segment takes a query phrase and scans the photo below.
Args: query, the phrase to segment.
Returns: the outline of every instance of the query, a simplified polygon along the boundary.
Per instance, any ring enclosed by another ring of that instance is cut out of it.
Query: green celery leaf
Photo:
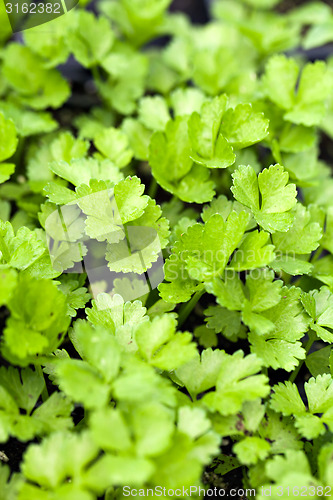
[[[306,408],[299,395],[298,390],[296,385],[289,382],[284,384],[280,383],[274,387],[274,393],[271,399],[271,406],[275,411],[279,411],[285,415],[294,415],[296,420],[296,426],[300,433],[307,439],[314,439],[325,432],[325,428],[324,424],[328,425],[330,431],[333,427],[332,412],[333,387],[331,374],[324,374],[310,379],[304,386],[308,402],[308,411]],[[320,417],[314,414],[322,414]]]
[[[326,373],[330,373],[330,366],[331,346],[329,346],[320,348],[308,355],[305,362],[308,369],[313,377],[317,377],[318,375],[322,375]]]
[[[290,342],[280,339],[266,339],[259,335],[251,331],[249,335],[249,340],[251,344],[251,352],[257,355],[263,362],[264,366],[268,366],[274,369],[282,368],[283,369],[290,372],[294,370],[298,365],[300,360],[305,359],[306,355],[304,348],[302,346],[301,342]]]
[[[90,426],[93,438],[96,444],[106,451],[121,451],[128,450],[132,445],[132,440],[129,428],[120,410],[112,408],[104,408],[96,411],[90,416]]]
[[[213,277],[222,273],[232,253],[239,244],[248,224],[249,216],[245,211],[238,214],[232,211],[225,223],[222,216],[218,214],[212,215],[204,225],[198,224],[191,226],[183,236],[177,248],[183,253],[182,256],[185,260],[185,266],[191,278],[200,281],[210,281]]]
[[[149,320],[146,314],[146,309],[139,300],[125,302],[121,295],[116,294],[111,298],[107,293],[100,293],[95,300],[92,301],[92,308],[86,310],[87,318],[93,325],[102,326],[115,335],[119,343],[126,350],[136,350],[137,348],[134,338],[134,332],[141,322],[145,322]]]
[[[87,362],[76,359],[61,359],[55,366],[56,379],[62,391],[74,401],[85,405],[88,409],[93,409],[105,406],[108,402],[110,395],[110,387],[103,378],[99,371],[88,364]]]
[[[86,67],[91,67],[101,62],[108,54],[114,42],[114,35],[108,20],[104,17],[96,18],[93,13],[82,10],[75,12],[74,25],[68,34],[68,44],[79,63]]]
[[[80,186],[82,184],[88,184],[92,179],[117,182],[123,177],[118,168],[109,160],[99,160],[92,158],[82,158],[80,159],[72,159],[69,163],[62,161],[51,163],[50,168],[55,174],[70,182],[76,186]]]
[[[275,271],[283,270],[294,275],[311,272],[312,264],[302,260],[299,256],[309,254],[317,248],[322,237],[322,233],[319,223],[311,221],[311,213],[303,206],[297,203],[295,211],[295,216],[293,224],[287,232],[277,232],[271,237],[275,246],[276,258],[271,266]]]
[[[168,221],[164,218],[160,217],[162,212],[159,206],[157,206],[154,200],[149,199],[148,204],[141,216],[126,226],[126,239],[119,242],[111,243],[107,245],[105,258],[111,271],[120,272],[132,272],[142,274],[152,267],[152,264],[157,261],[161,253],[161,248],[165,248],[168,241],[169,232],[168,227]]]
[[[294,59],[281,55],[274,55],[268,61],[263,79],[263,83],[264,91],[271,101],[283,109],[287,110],[293,107],[295,102],[295,88],[298,78],[299,68]]]
[[[331,95],[333,82],[332,78],[324,61],[316,61],[316,62],[306,64],[302,72],[298,87],[298,89],[294,107],[285,115],[285,119],[292,122],[309,126],[318,125],[326,114],[326,100]]]
[[[268,129],[269,121],[264,117],[263,113],[257,113],[253,111],[251,104],[238,104],[235,109],[229,108],[225,113],[222,121],[221,132],[234,149],[241,149],[262,141],[268,134]]]
[[[312,319],[310,326],[323,341],[326,342],[332,343],[333,339],[333,335],[332,331],[333,327],[333,295],[327,287],[321,287],[320,290],[311,290],[308,295],[303,292],[302,299],[304,307]],[[311,301],[311,306],[309,302],[309,301]]]
[[[270,449],[270,445],[267,441],[256,436],[246,436],[245,438],[238,442],[233,446],[233,450],[237,457],[239,461],[243,464],[247,465],[251,465],[256,464],[259,460],[263,460],[269,455]]]
[[[69,56],[70,46],[66,43],[70,28],[72,18],[69,16],[62,16],[59,18],[53,19],[51,24],[48,27],[48,36],[44,36],[45,28],[43,25],[33,27],[24,31],[23,35],[25,43],[31,50],[44,59],[44,64],[46,68],[55,67],[66,62]]]
[[[297,153],[308,150],[314,147],[316,143],[317,138],[315,129],[312,127],[306,127],[302,125],[296,125],[291,128],[289,122],[284,128],[281,134],[280,139],[280,148],[281,152],[290,153]]]
[[[21,101],[30,107],[37,110],[49,107],[57,108],[63,104],[69,96],[70,92],[69,84],[56,69],[46,69],[43,65],[42,60],[26,46],[20,44],[12,43],[6,46],[6,49],[4,53],[3,72],[11,88],[18,92]]]
[[[69,429],[73,427],[73,422],[71,416],[71,414],[74,408],[70,399],[65,396],[61,393],[55,392],[40,406],[34,411],[33,416],[37,421],[43,425],[43,432],[48,434],[50,433]]]
[[[259,430],[258,431],[261,438],[268,439],[271,444],[271,449],[272,453],[282,453],[287,449],[292,449],[297,450],[302,448],[303,444],[298,437],[300,437],[294,425],[292,417],[282,417],[277,413],[268,409],[260,424]]]
[[[213,351],[210,347],[202,352],[200,357],[199,353],[190,361],[176,370],[176,374],[180,381],[184,384],[191,395],[192,399],[196,399],[197,395],[215,386],[217,377],[223,362],[225,354],[224,352],[217,349]]]
[[[126,118],[122,123],[122,128],[123,132],[127,135],[131,149],[133,150],[133,154],[136,159],[141,160],[148,160],[149,152],[149,146],[152,134],[153,133],[143,125],[139,121],[132,118]]]
[[[247,355],[245,358],[243,351],[238,350],[232,356],[223,353],[222,362],[216,382],[216,391],[205,394],[203,398],[203,403],[211,409],[217,411],[225,416],[231,415],[239,411],[245,401],[251,401],[260,397],[266,397],[270,389],[267,384],[268,379],[264,374],[256,375],[262,365],[262,361],[253,354]]]
[[[67,315],[67,307],[65,295],[57,289],[55,283],[49,280],[34,280],[28,276],[21,278],[8,304],[11,314],[4,332],[4,350],[16,356],[22,361],[30,355],[44,353],[53,351],[60,345],[69,325],[70,319]]]
[[[272,165],[269,169],[265,169],[259,174],[258,179],[253,168],[249,166],[240,166],[233,174],[233,181],[234,185],[231,189],[236,199],[251,209],[258,224],[271,233],[278,231],[286,231],[291,227],[293,220],[293,214],[289,213],[296,203],[296,186],[293,184],[287,184],[289,176],[280,165]],[[259,191],[261,195],[261,202],[259,205]]]
[[[3,113],[1,111],[0,116],[0,162],[1,162],[11,157],[14,153],[18,144],[18,140],[16,134],[16,129],[14,123],[11,119],[6,119]],[[7,179],[1,180],[1,176],[6,174],[1,172],[0,181],[2,182]],[[14,166],[10,173],[11,174],[14,170]],[[8,163],[7,170],[9,167]]]
[[[194,161],[210,168],[225,168],[233,164],[235,160],[235,155],[232,148],[223,135],[219,132],[223,115],[227,106],[227,97],[223,95],[203,104],[200,113],[195,112],[189,117],[188,126],[189,137],[191,141],[192,148],[191,157]]]
[[[20,270],[23,270],[27,268],[42,255],[45,253],[45,245],[38,237],[37,233],[31,231],[25,226],[20,227],[15,237],[12,225],[8,222],[4,223],[0,220],[0,243],[1,259],[11,266]]]
[[[30,446],[25,454],[22,466],[22,469],[27,480],[39,485],[47,491],[55,490],[60,486],[67,481],[68,477],[77,480],[84,472],[86,466],[98,455],[98,449],[87,432],[81,434],[77,434],[65,432],[56,432],[46,439],[40,444],[34,444]]]
[[[129,164],[132,158],[133,154],[132,150],[129,147],[129,140],[124,132],[115,128],[111,127],[105,129],[97,134],[94,138],[94,143],[96,147],[103,155],[111,160],[117,167],[122,168]]]
[[[18,278],[17,273],[14,269],[7,269],[5,268],[0,270],[1,289],[0,290],[0,306],[5,305],[10,299],[12,294],[16,287]]]
[[[206,284],[206,289],[217,297],[217,301],[222,308],[226,308],[230,311],[240,311],[243,323],[248,326],[251,330],[260,334],[267,334],[274,329],[274,322],[262,315],[263,311],[268,311],[279,303],[281,299],[281,281],[273,281],[274,273],[265,269],[258,269],[255,273],[251,273],[247,275],[245,288],[237,275],[226,276],[224,282],[220,279],[215,279],[211,282]]]
[[[223,335],[231,341],[237,341],[238,338],[243,336],[244,332],[241,323],[241,315],[236,311],[231,311],[223,307],[217,306],[209,306],[204,312],[206,317],[205,319],[208,327],[214,329],[216,333],[223,333]]]
[[[274,249],[274,245],[267,244],[270,240],[270,235],[264,231],[254,231],[247,234],[237,250],[228,268],[229,269],[237,271],[249,270],[262,267],[269,264],[273,261],[275,256]]]
[[[20,372],[11,365],[8,369],[4,367],[0,367],[0,385],[12,396],[18,407],[24,409],[29,415],[35,406],[40,395],[44,387],[44,382],[43,377],[36,372],[28,368],[25,369]]]
[[[128,45],[118,45],[103,59],[102,66],[109,75],[108,80],[104,81],[100,80],[94,81],[101,95],[111,108],[123,114],[128,115],[133,113],[136,109],[136,100],[142,96],[145,90],[145,85],[148,68],[148,61],[146,55],[137,51]]]
[[[112,485],[116,486],[119,484],[129,484],[133,486],[141,485],[142,484],[149,480],[155,468],[153,462],[147,459],[139,457],[105,454],[89,468],[84,477],[84,483],[89,489],[93,489],[103,493],[106,489]]]
[[[191,151],[190,141],[188,136],[187,117],[178,117],[174,120],[170,120],[166,126],[165,133],[161,132],[156,132],[152,137],[149,149],[149,162],[152,169],[152,173],[158,182],[164,179],[170,182],[179,180],[187,174],[191,169],[193,162],[190,157]]]
[[[202,106],[204,102],[205,98],[204,94],[200,90],[196,88],[189,87],[187,88],[179,88],[175,90],[171,93],[170,98],[171,104],[174,111],[175,116],[190,115],[195,111],[200,112]]]
[[[142,98],[139,103],[138,114],[139,112],[139,120],[144,126],[153,131],[159,131],[164,132],[166,125],[171,118],[169,112],[168,107],[164,98],[160,96],[156,96],[150,97],[147,96]]]
[[[78,320],[75,324],[74,328],[69,335],[72,342],[79,353],[84,360],[88,361],[90,365],[94,367],[104,378],[108,383],[115,378],[118,372],[120,364],[120,351],[119,346],[111,332],[102,326],[93,327],[90,323]]]
[[[296,385],[288,381],[284,383],[285,384],[280,383],[274,386],[274,394],[272,395],[270,407],[276,412],[280,412],[284,415],[301,414],[305,412],[306,410],[305,406],[300,396]]]
[[[192,343],[192,337],[188,332],[182,333],[176,333],[176,321],[173,315],[164,314],[155,318],[150,322],[142,323],[137,329],[135,333],[135,339],[139,349],[140,354],[152,365],[163,370],[170,371],[175,370],[195,357],[197,351],[194,343]]]

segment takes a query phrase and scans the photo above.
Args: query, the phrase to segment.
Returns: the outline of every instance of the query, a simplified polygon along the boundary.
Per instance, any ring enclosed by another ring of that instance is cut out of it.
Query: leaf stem
[[[155,178],[153,176],[149,187],[148,195],[153,199],[155,198],[158,187],[158,185]]]
[[[190,301],[183,305],[180,309],[179,314],[178,325],[179,327],[183,325],[183,324],[186,320],[203,294],[205,293],[205,289],[201,289],[196,292],[193,296]]]
[[[44,386],[41,394],[42,398],[43,403],[44,402],[49,399],[49,394],[47,388],[45,379],[43,371],[40,365],[35,365],[36,372],[42,377],[44,382]]]
[[[308,335],[308,340],[306,343],[304,349],[305,347],[306,354],[307,355],[312,345],[316,339],[316,335],[314,332],[310,331]],[[305,357],[303,360],[302,359],[296,369],[292,372],[289,378],[290,383],[291,382],[294,382],[300,370],[303,365],[306,358],[306,355]]]
[[[91,71],[93,76],[94,81],[97,82],[101,80],[101,77],[99,69],[97,65],[95,65],[91,67]]]
[[[313,264],[317,261],[321,254],[323,250],[321,246],[319,244],[319,246],[315,251],[310,260],[311,263]]]

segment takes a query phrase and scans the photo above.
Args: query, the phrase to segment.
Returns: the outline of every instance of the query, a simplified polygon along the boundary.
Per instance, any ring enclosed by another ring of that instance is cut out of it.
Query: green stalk
[[[44,375],[43,371],[40,365],[35,365],[36,372],[43,378],[44,382],[44,387],[41,394],[42,398],[43,403],[44,402],[47,400],[48,400],[49,396],[48,392]]]
[[[150,184],[148,194],[153,200],[155,198],[158,187],[158,185],[154,177],[153,177]]]
[[[96,83],[101,80],[101,76],[100,74],[99,67],[97,65],[93,65],[91,69],[93,77],[93,78]]]
[[[316,335],[314,332],[310,331],[308,335],[310,337],[305,345],[306,356],[307,356],[308,353],[312,345],[316,339]],[[297,367],[291,374],[289,378],[290,383],[291,382],[294,382],[300,370],[303,365],[306,358],[306,357],[304,359],[300,361],[299,365]]]
[[[189,302],[185,304],[180,308],[178,321],[178,325],[179,327],[183,325],[183,324],[186,320],[203,294],[206,292],[203,288],[202,290],[198,290],[193,296]]]
[[[320,256],[323,250],[324,249],[320,246],[319,246],[313,255],[313,256],[310,261],[311,261],[312,264],[316,262]]]

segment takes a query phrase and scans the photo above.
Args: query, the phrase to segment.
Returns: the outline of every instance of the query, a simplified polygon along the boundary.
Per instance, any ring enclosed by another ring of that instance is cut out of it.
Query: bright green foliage
[[[265,459],[268,455],[270,450],[270,444],[265,440],[255,436],[253,437],[246,437],[241,441],[235,444],[233,450],[236,454],[241,463],[248,465],[254,464],[261,460]]]
[[[169,302],[185,302],[197,288],[197,282],[211,281],[215,277],[223,273],[230,256],[238,245],[246,229],[250,216],[244,211],[239,213],[231,212],[226,222],[220,214],[216,214],[209,218],[205,225],[197,224],[189,227],[187,231],[174,246],[173,253],[165,264],[165,277],[171,284],[161,284],[159,288],[163,299]]]
[[[12,121],[8,119],[6,120],[3,114],[1,112],[0,117],[0,136],[1,140],[0,145],[0,160],[1,162],[9,158],[14,154],[17,144],[16,132],[15,127]]]
[[[236,149],[241,149],[261,141],[267,136],[268,120],[264,118],[263,113],[255,113],[250,104],[239,104],[235,109],[229,108],[224,115],[221,130],[231,145]]]
[[[199,354],[192,360],[176,371],[177,376],[187,389],[194,400],[197,395],[215,386],[216,380],[222,364],[224,357],[223,351],[207,349],[201,353],[201,357]]]
[[[154,318],[150,324],[142,323],[135,332],[135,340],[138,347],[139,351],[143,358],[147,360],[149,364],[163,370],[170,371],[174,370],[188,361],[196,355],[195,345],[191,343],[192,337],[189,332],[175,334],[176,326],[176,320],[170,315],[165,315]]]
[[[280,302],[282,281],[272,281],[274,277],[273,272],[259,269],[257,273],[248,274],[246,281],[246,286],[244,286],[237,275],[229,277],[227,273],[224,281],[217,279],[206,285],[207,290],[215,295],[219,305],[231,311],[242,311],[241,318],[244,324],[248,326],[251,331],[260,334],[269,334],[274,328],[274,323],[261,314],[275,306]]]
[[[147,58],[141,53],[137,52],[127,45],[118,45],[111,53],[104,58],[102,63],[102,67],[107,73],[109,77],[107,81],[98,80],[96,81],[99,91],[103,97],[109,104],[109,106],[126,115],[132,113],[136,107],[136,100],[143,96],[148,69]]]
[[[11,157],[14,153],[16,149],[17,143],[16,130],[14,124],[11,119],[6,119],[2,112],[0,114],[0,184],[8,180],[11,175],[15,169],[15,165],[10,163],[1,163]]]
[[[331,343],[333,339],[331,330],[333,327],[333,295],[327,287],[321,287],[320,291],[314,290],[308,294],[304,293],[302,297],[302,302],[305,309],[311,318],[310,326],[323,341]]]
[[[19,229],[15,236],[12,225],[8,222],[5,223],[0,220],[0,239],[1,261],[8,266],[22,270],[26,269],[44,254],[45,250],[45,246],[41,240],[39,240],[37,233],[34,232],[25,227]]]
[[[164,120],[154,128],[158,130],[152,137],[149,149],[149,161],[152,168],[152,172],[158,183],[165,189],[178,196],[185,201],[194,201],[200,203],[208,201],[212,198],[210,194],[213,184],[208,180],[209,176],[199,165],[210,168],[225,168],[233,164],[236,158],[234,150],[244,148],[262,140],[267,134],[268,123],[261,113],[255,113],[249,104],[239,105],[234,109],[228,107],[228,99],[225,94],[203,103],[199,112],[195,111],[189,116],[176,116],[175,120],[167,120],[167,116],[163,117],[167,112],[166,106],[159,112],[159,118]],[[197,191],[194,185],[188,183],[194,177],[201,176],[201,192]],[[140,118],[146,126],[152,127],[152,123],[147,120]],[[158,107],[154,112],[158,114]],[[206,182],[202,186],[202,180]]]
[[[300,434],[308,439],[313,439],[325,433],[325,423],[331,431],[333,425],[332,418],[332,404],[333,392],[332,379],[331,375],[325,374],[312,378],[304,384],[304,387],[308,403],[308,411],[306,408],[300,396],[296,385],[289,382],[284,384],[280,383],[274,387],[274,394],[271,401],[271,406],[276,412],[280,412],[284,415],[294,415],[296,422],[296,426]],[[322,414],[320,417],[315,414]]]
[[[261,358],[265,366],[272,366],[274,369],[281,368],[291,372],[298,363],[298,359],[305,359],[305,352],[299,341],[308,329],[308,320],[300,303],[300,290],[296,288],[289,288],[283,287],[281,291],[281,299],[276,305],[262,313],[267,324],[274,324],[273,329],[261,335],[253,331],[249,334],[249,338],[251,345],[251,351]]]
[[[75,24],[74,29],[69,31],[69,39],[68,43],[75,57],[83,66],[88,67],[94,66],[102,61],[108,54],[114,42],[114,36],[108,21],[104,18],[97,18],[91,13],[83,11],[77,11],[74,20]]]
[[[163,132],[168,121],[171,119],[166,101],[160,96],[155,96],[153,97],[145,97],[140,100],[139,107],[139,119],[142,124],[150,130],[159,131]]]
[[[30,440],[37,435],[44,435],[58,430],[71,428],[73,424],[70,415],[72,408],[70,400],[61,393],[55,393],[44,403],[36,408],[36,404],[40,396],[44,386],[44,381],[42,377],[35,372],[28,368],[20,372],[12,367],[8,369],[2,367],[0,371],[0,386],[1,400],[0,409],[1,441],[7,440],[9,436],[13,436],[21,440],[26,441]]]
[[[267,378],[263,375],[254,375],[260,370],[261,364],[260,360],[253,355],[243,358],[244,353],[238,350],[232,357],[223,351],[214,351],[208,349],[202,353],[201,357],[191,361],[176,371],[177,376],[184,384],[193,398],[202,392],[216,386],[216,391],[207,393],[203,398],[203,403],[211,409],[219,411],[223,415],[231,415],[240,409],[244,401],[250,401],[259,397],[263,397],[267,394],[268,386],[266,386]]]
[[[31,360],[31,356],[35,356],[39,354],[52,352],[60,345],[69,325],[69,318],[67,314],[66,296],[58,290],[55,284],[49,280],[35,280],[25,276],[19,281],[8,303],[8,307],[12,314],[7,321],[4,333],[4,340],[2,348],[3,355],[11,359],[15,359],[20,364],[27,365]]]
[[[51,24],[48,25],[47,36],[44,35],[45,31],[45,27],[43,25],[32,28],[23,32],[24,40],[27,46],[34,52],[43,59],[43,62],[46,68],[55,67],[67,61],[70,51],[70,49],[67,43],[67,39],[73,15],[69,16],[63,16],[54,20]]]
[[[201,203],[209,201],[213,198],[214,193],[213,189],[214,185],[213,181],[209,180],[209,172],[203,167],[198,164],[193,165],[190,155],[190,146],[186,135],[178,145],[176,149],[172,150],[168,143],[172,143],[172,139],[169,135],[167,143],[162,134],[157,133],[153,135],[150,145],[149,160],[152,167],[152,172],[158,183],[166,190],[176,195],[183,201]],[[182,133],[187,131],[187,123],[178,121],[175,125],[167,126],[166,133],[171,133],[172,128],[176,138],[181,137]],[[173,124],[173,122],[168,123]]]
[[[276,248],[276,260],[271,264],[274,270],[278,271],[282,270],[292,275],[307,274],[311,271],[312,265],[308,262],[300,258],[299,255],[306,255],[317,249],[322,236],[322,232],[319,223],[311,221],[311,213],[306,208],[299,204],[296,205],[295,216],[292,227],[286,232],[277,232],[271,237]]]
[[[264,397],[269,393],[268,380],[264,374],[256,375],[262,365],[260,359],[253,354],[244,357],[243,351],[237,351],[231,356],[224,354],[219,372],[216,381],[216,390],[207,394],[203,397],[203,402],[208,408],[218,411],[224,416],[231,415],[238,412],[245,401],[252,401],[259,397]]]
[[[46,112],[40,112],[27,110],[23,110],[18,106],[11,102],[0,102],[0,112],[8,119],[12,119],[15,125],[16,130],[19,135],[24,137],[41,133],[53,132],[58,126],[57,122],[53,119],[50,113]]]
[[[276,456],[266,462],[265,469],[267,480],[270,480],[275,483],[270,487],[269,483],[263,485],[261,492],[264,491],[266,492],[269,487],[273,498],[277,498],[283,491],[287,492],[288,485],[290,489],[289,491],[302,492],[302,487],[306,488],[310,495],[315,497],[317,490],[321,495],[321,491],[325,491],[320,481],[313,477],[308,459],[306,455],[303,451],[286,450],[283,456]],[[261,500],[266,497],[261,494],[258,496]]]
[[[119,343],[127,350],[132,351],[137,348],[134,342],[134,332],[140,323],[148,320],[146,313],[146,308],[142,306],[141,301],[125,302],[121,295],[115,294],[112,299],[108,294],[99,294],[96,300],[92,301],[93,307],[86,310],[88,320],[94,325],[100,325],[105,327],[117,337]]]
[[[331,345],[324,347],[319,350],[315,351],[307,356],[306,361],[306,365],[311,375],[315,377],[319,375],[322,375],[326,373],[331,373],[330,366],[333,365],[332,361],[333,357],[331,357]]]
[[[69,86],[58,71],[54,69],[47,69],[43,66],[42,62],[28,47],[14,43],[8,45],[4,53],[3,70],[4,75],[10,87],[17,95],[19,101],[36,110],[43,109],[47,107],[51,107],[55,108],[62,105],[67,99],[70,93]]]
[[[136,45],[140,45],[146,42],[156,34],[160,25],[163,21],[163,15],[171,0],[152,0],[148,2],[143,2],[139,0],[132,1],[128,0],[120,0],[119,5],[103,3],[102,8],[106,15],[116,22],[120,26],[121,30],[130,41]]]
[[[234,163],[235,157],[232,147],[220,131],[223,118],[227,105],[227,98],[224,94],[223,96],[216,98],[210,102],[204,103],[201,108],[200,113],[196,112],[192,113],[188,123],[188,128],[192,149],[191,158],[196,162],[204,165],[210,168],[224,168]]]
[[[233,184],[232,191],[236,199],[251,209],[256,220],[263,229],[272,233],[279,231],[286,231],[291,227],[293,220],[293,214],[290,212],[296,203],[296,188],[294,184],[287,184],[289,176],[280,165],[274,165],[260,173],[258,179],[253,168],[249,166],[241,166],[233,173]]]
[[[104,130],[95,136],[94,141],[95,145],[100,152],[115,163],[115,165],[121,168],[127,165],[131,161],[132,157],[132,153],[128,146],[128,140],[125,134],[118,130],[114,128],[110,128]]]
[[[292,417],[284,417],[273,411],[268,409],[265,416],[261,422],[258,431],[261,438],[268,439],[271,444],[271,453],[283,453],[286,449],[297,450],[303,448],[303,444],[299,439],[299,435],[294,425]]]
[[[333,59],[312,62],[315,47],[322,60],[331,48],[333,9],[327,2],[281,2],[277,0],[216,0],[211,3],[211,21],[194,24],[168,0],[101,0],[86,9],[89,0],[82,0],[79,6],[49,22],[23,30],[29,23],[45,19],[25,12],[14,36],[3,4],[0,13],[0,500],[109,500],[126,496],[125,485],[137,489],[137,496],[149,496],[155,487],[204,498],[203,488],[223,488],[230,497],[230,487],[255,489],[258,499],[303,496],[322,498],[333,485],[333,351],[333,188],[332,173],[333,103]],[[200,2],[189,2],[188,9],[197,8]]]
[[[42,487],[47,491],[53,491],[56,497],[70,498],[71,496],[79,499],[86,500],[93,498],[91,494],[85,491],[84,482],[84,478],[87,472],[84,474],[85,467],[97,456],[98,449],[87,432],[80,435],[60,432],[54,434],[44,441],[42,446],[35,445],[30,447],[23,464],[24,472],[28,482],[24,483],[19,496],[23,499],[38,495],[40,490],[38,486]],[[62,464],[58,463],[57,456],[63,456]],[[70,482],[65,481],[68,477],[72,478]],[[57,463],[56,468],[53,464]]]
[[[298,124],[302,124],[306,126],[318,125],[321,121],[325,114],[325,107],[326,101],[330,94],[332,85],[332,76],[328,71],[325,63],[321,61],[307,64],[302,71],[296,94],[295,88],[298,78],[299,69],[297,64],[293,59],[289,59],[281,54],[273,57],[269,60],[263,80],[263,85],[269,99],[286,111],[284,117],[288,121]]]

